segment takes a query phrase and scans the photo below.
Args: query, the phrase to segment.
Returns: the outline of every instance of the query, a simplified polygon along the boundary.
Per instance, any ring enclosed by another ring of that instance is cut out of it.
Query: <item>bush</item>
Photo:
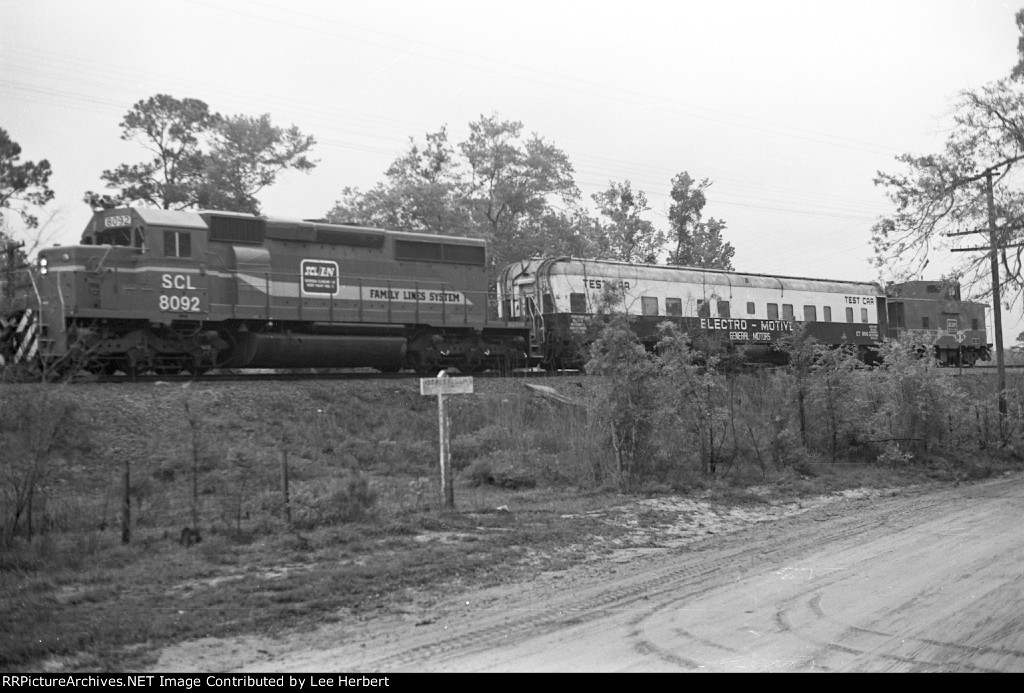
[[[529,471],[517,456],[507,451],[502,450],[490,453],[473,461],[465,470],[464,475],[472,486],[492,486],[511,489],[534,488],[538,483],[535,475]]]
[[[50,385],[26,385],[0,390],[0,439],[4,443],[3,462],[0,466],[0,541],[9,548],[17,535],[22,535],[31,541],[34,533],[47,529],[54,523],[47,513],[48,501],[73,474],[78,458],[91,450],[92,429],[85,415],[63,387]],[[53,503],[53,507],[62,507],[62,503]]]
[[[292,522],[295,527],[302,529],[310,529],[320,526],[349,522],[363,518],[375,506],[376,494],[370,487],[368,480],[363,474],[356,472],[348,472],[339,478],[329,479],[320,479],[295,485],[290,492],[290,502]]]

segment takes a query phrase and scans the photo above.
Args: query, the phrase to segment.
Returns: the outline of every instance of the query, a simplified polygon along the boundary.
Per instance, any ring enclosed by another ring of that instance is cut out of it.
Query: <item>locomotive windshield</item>
[[[83,245],[105,245],[118,246],[143,247],[143,235],[141,229],[137,228],[116,228],[112,229],[104,229],[94,233],[86,235],[83,239]]]

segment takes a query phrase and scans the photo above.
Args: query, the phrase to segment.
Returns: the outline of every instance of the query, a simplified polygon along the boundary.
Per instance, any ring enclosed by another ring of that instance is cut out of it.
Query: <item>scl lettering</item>
[[[194,290],[197,288],[192,285],[190,275],[178,274],[162,274],[161,286],[165,289]]]

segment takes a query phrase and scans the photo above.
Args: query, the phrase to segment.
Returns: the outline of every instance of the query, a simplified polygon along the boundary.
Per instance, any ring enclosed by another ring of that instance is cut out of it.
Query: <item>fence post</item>
[[[126,544],[130,543],[130,461],[126,459],[124,464],[123,485],[121,535],[122,544]]]
[[[286,521],[289,526],[291,525],[291,519],[289,495],[288,464],[286,450],[282,450],[281,461],[281,478],[285,517]]]

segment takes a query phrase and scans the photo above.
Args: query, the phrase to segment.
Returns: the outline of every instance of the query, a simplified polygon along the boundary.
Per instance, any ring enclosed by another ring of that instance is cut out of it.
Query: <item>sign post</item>
[[[420,379],[421,395],[436,395],[438,400],[439,441],[440,455],[441,489],[445,507],[450,509],[454,507],[454,499],[450,460],[450,428],[445,403],[446,396],[456,394],[473,394],[473,377],[461,377],[453,378],[449,377],[446,371],[441,371],[436,378],[424,378]]]

